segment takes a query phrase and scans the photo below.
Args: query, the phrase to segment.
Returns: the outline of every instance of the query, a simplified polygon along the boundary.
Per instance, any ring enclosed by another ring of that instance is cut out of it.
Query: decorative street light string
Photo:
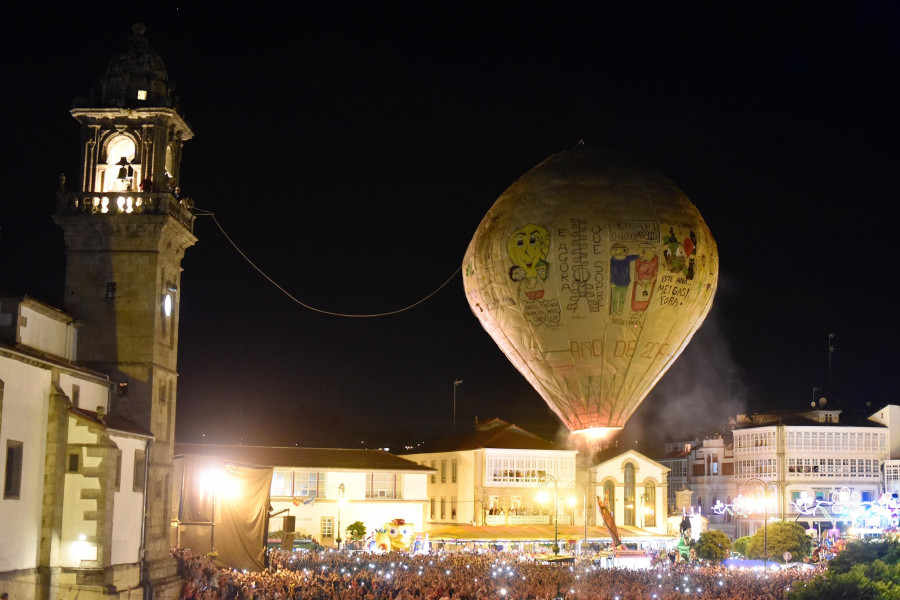
[[[215,213],[195,208],[193,212],[198,216],[207,216],[211,218],[225,238],[247,263],[264,278],[295,303],[309,310],[326,315],[348,318],[369,318],[391,316],[405,312],[414,308],[428,300],[439,292],[453,279],[460,273],[462,266],[458,267],[440,286],[419,300],[407,306],[386,312],[357,314],[334,312],[312,306],[298,299],[273,279],[250,259],[230,237],[216,218]]]

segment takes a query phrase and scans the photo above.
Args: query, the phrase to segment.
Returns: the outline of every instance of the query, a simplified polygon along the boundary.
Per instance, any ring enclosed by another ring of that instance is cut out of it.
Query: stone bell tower
[[[71,113],[81,125],[81,172],[76,191],[60,190],[55,222],[63,229],[67,252],[64,308],[84,321],[78,337],[77,359],[80,364],[108,374],[119,386],[110,410],[152,431],[155,437],[149,463],[141,557],[142,583],[151,589],[153,597],[177,598],[179,584],[173,560],[169,556],[173,485],[172,464],[176,402],[181,263],[185,250],[194,244],[192,202],[170,192],[178,182],[182,144],[194,135],[179,112],[164,63],[145,38],[143,24],[136,24],[125,51],[114,56],[91,99],[77,99]]]

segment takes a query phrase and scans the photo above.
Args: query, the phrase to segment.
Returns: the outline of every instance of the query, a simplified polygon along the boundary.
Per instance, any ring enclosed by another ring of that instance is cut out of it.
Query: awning
[[[492,525],[484,526],[462,525],[436,525],[426,532],[431,540],[486,541],[553,541],[556,537],[553,525]],[[661,536],[638,528],[621,526],[618,532],[623,541],[639,541],[672,536]],[[583,526],[559,525],[558,538],[561,542],[583,540],[585,536],[585,530]],[[611,541],[612,537],[606,527],[598,526],[588,526],[587,531],[588,541]]]

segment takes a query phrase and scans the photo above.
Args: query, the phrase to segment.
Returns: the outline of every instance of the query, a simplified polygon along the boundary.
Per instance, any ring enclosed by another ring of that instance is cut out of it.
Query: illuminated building
[[[850,500],[861,506],[876,504],[884,491],[892,492],[893,460],[896,456],[900,409],[891,405],[863,419],[839,409],[826,409],[823,402],[807,411],[779,411],[738,416],[732,420],[732,444],[718,438],[685,444],[686,455],[668,457],[659,461],[684,474],[684,486],[696,495],[694,503],[708,519],[710,528],[723,530],[734,538],[750,535],[763,526],[763,516],[799,522],[808,529],[822,532],[840,527],[847,528],[854,522],[846,509]]]
[[[0,324],[8,335],[0,373],[0,440],[6,477],[15,480],[21,474],[19,493],[6,493],[0,504],[6,542],[0,553],[0,582],[11,597],[44,598],[64,596],[69,587],[79,599],[124,597],[139,594],[155,598],[177,598],[182,584],[170,555],[172,472],[176,395],[181,263],[185,250],[195,243],[190,200],[176,197],[167,190],[179,176],[182,143],[194,135],[178,111],[165,66],[136,24],[125,51],[114,55],[90,99],[77,99],[71,113],[81,125],[81,171],[68,192],[62,177],[54,221],[61,227],[67,249],[64,313],[26,298],[4,303]]]
[[[58,590],[72,588],[85,597],[102,597],[107,575],[133,587],[139,583],[139,561],[147,452],[153,441],[153,433],[109,411],[110,403],[116,396],[117,385],[106,375],[78,364],[79,322],[69,315],[32,298],[0,297],[0,469],[3,473],[0,519],[4,532],[4,542],[0,548],[0,589],[21,598],[58,597]]]
[[[270,494],[271,514],[278,516],[269,521],[269,532],[284,531],[296,533],[298,537],[315,539],[325,546],[337,546],[337,537],[346,541],[346,534],[337,527],[345,528],[355,521],[361,521],[369,533],[395,519],[401,519],[414,526],[417,532],[422,530],[426,507],[426,481],[431,469],[381,450],[175,444],[176,461],[186,456],[216,457],[225,461],[269,467],[272,471]]]

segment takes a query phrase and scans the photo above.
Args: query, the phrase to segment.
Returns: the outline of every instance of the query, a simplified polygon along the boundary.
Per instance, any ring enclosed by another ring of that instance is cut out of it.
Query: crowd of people
[[[767,571],[729,568],[719,565],[673,564],[663,560],[653,569],[600,568],[587,558],[564,564],[549,564],[525,555],[498,552],[480,553],[461,552],[408,555],[395,553],[381,554],[342,551],[296,552],[277,550],[270,552],[268,568],[255,573],[217,567],[207,556],[176,548],[173,553],[179,564],[179,572],[185,580],[182,596],[183,600],[514,600],[657,600],[711,599],[720,600],[783,600],[792,587],[813,577],[819,569],[787,570],[771,568]]]

